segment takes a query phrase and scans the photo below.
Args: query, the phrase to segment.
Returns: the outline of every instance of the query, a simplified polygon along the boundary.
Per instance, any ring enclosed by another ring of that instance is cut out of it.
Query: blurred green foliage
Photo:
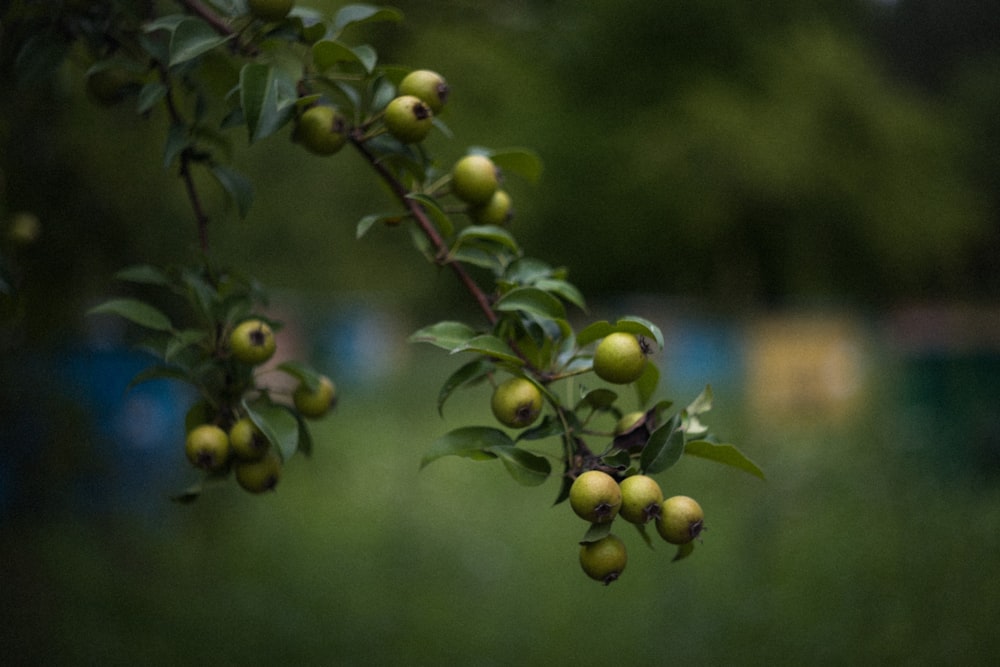
[[[432,410],[433,397],[412,388],[443,374],[432,354],[418,356],[398,383],[346,396],[337,414],[316,432],[322,443],[311,460],[294,459],[278,492],[251,501],[232,485],[223,485],[191,506],[177,507],[141,488],[118,507],[76,505],[61,512],[9,516],[0,535],[0,556],[5,565],[1,641],[7,654],[35,664],[181,665],[296,664],[504,664],[607,664],[990,664],[1000,646],[993,627],[1000,609],[1000,492],[966,478],[929,473],[933,462],[907,449],[886,426],[882,401],[851,427],[794,428],[794,437],[775,439],[769,424],[739,412],[732,391],[720,391],[720,413],[731,417],[720,431],[737,434],[768,472],[769,482],[690,457],[658,478],[667,493],[697,492],[707,514],[707,531],[692,558],[672,564],[673,551],[657,541],[651,551],[632,530],[622,532],[631,559],[620,581],[605,589],[578,572],[576,555],[581,523],[566,504],[552,506],[557,480],[535,488],[520,487],[496,464],[449,458],[418,471],[419,452],[447,424],[475,423],[489,411],[487,388],[454,398],[443,423]],[[371,403],[393,406],[371,418]]]
[[[76,492],[79,476],[107,472],[78,407],[52,397],[62,378],[32,357],[9,363],[19,349],[71,345],[116,334],[87,329],[85,307],[107,295],[112,273],[127,264],[184,260],[195,250],[195,227],[178,179],[160,168],[164,119],[96,107],[83,95],[80,62],[45,91],[27,88],[0,97],[0,225],[26,210],[38,217],[42,234],[29,246],[3,245],[2,285],[19,290],[14,323],[4,321],[1,416],[8,446],[14,425],[38,433],[46,448],[29,470],[34,503],[6,514],[0,531],[5,653],[35,664],[500,664],[516,656],[524,663],[840,664],[861,662],[990,664],[1000,647],[993,626],[1000,613],[1000,498],[996,486],[942,473],[939,454],[924,462],[902,439],[891,381],[850,428],[797,431],[780,442],[751,414],[722,426],[768,472],[769,482],[689,459],[663,479],[665,490],[704,489],[709,531],[695,558],[671,566],[663,548],[649,552],[630,539],[632,566],[612,588],[599,588],[576,571],[578,524],[565,505],[550,508],[555,482],[529,490],[515,485],[500,468],[447,459],[418,473],[419,457],[443,429],[427,392],[448,370],[422,362],[389,385],[345,396],[313,461],[295,461],[280,492],[255,503],[230,488],[185,508],[149,501],[97,507]],[[435,136],[435,150],[458,157],[468,142],[532,146],[547,163],[540,186],[513,181],[518,235],[529,253],[566,266],[588,296],[633,291],[694,297],[726,309],[832,298],[879,306],[910,297],[996,298],[1000,291],[997,176],[1000,172],[998,8],[981,1],[697,3],[525,1],[497,3],[400,1],[408,21],[371,32],[384,57],[440,70],[454,87],[445,118],[461,142]],[[397,230],[379,229],[356,242],[354,223],[391,203],[346,154],[330,161],[305,154],[281,135],[233,159],[260,184],[254,209],[245,224],[213,197],[212,243],[219,259],[249,267],[271,287],[331,300],[387,299],[427,323],[463,298],[449,275],[433,273]],[[473,394],[448,406],[448,426],[484,416],[485,396]],[[732,392],[718,400],[722,417],[744,398]],[[180,456],[161,482],[184,469]]]
[[[459,139],[434,136],[431,148],[445,160],[459,156],[469,144],[528,145],[540,153],[548,168],[539,187],[512,179],[518,236],[530,252],[569,267],[584,293],[638,290],[699,297],[732,309],[735,304],[827,299],[882,303],[915,294],[944,297],[996,295],[1000,281],[993,257],[996,246],[997,97],[996,39],[961,40],[996,18],[983,2],[950,16],[920,15],[915,0],[886,6],[861,2],[770,3],[767,8],[743,8],[720,2],[666,6],[629,0],[590,8],[572,2],[465,3],[403,2],[406,21],[369,30],[384,59],[438,69],[453,85],[452,104],[443,116]],[[32,88],[4,98],[0,115],[5,218],[22,209],[37,213],[44,232],[24,286],[46,294],[45,302],[63,315],[83,293],[102,291],[109,270],[130,263],[183,256],[195,239],[179,181],[159,168],[164,119],[138,117],[128,106],[109,111],[86,100],[80,85],[81,62],[44,95]],[[234,131],[235,164],[258,180],[256,204],[246,225],[215,205],[212,243],[220,257],[254,265],[266,283],[318,291],[391,290],[427,306],[457,292],[450,281],[404,279],[427,274],[404,236],[388,230],[356,243],[353,224],[362,216],[389,206],[388,199],[346,154],[330,160],[305,155],[281,135],[244,151],[245,137]],[[914,46],[918,35],[934,31],[928,20],[950,29],[939,54],[948,68]],[[917,54],[934,74],[932,87],[906,75]]]

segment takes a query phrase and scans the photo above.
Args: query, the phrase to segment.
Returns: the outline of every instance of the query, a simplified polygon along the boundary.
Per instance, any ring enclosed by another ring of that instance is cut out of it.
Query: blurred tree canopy
[[[723,306],[834,297],[875,304],[914,295],[995,297],[1000,291],[997,181],[1000,89],[998,8],[984,0],[942,4],[929,0],[780,2],[749,6],[714,0],[697,4],[627,1],[594,5],[558,0],[497,3],[412,1],[395,3],[408,17],[400,26],[379,26],[371,35],[382,55],[440,70],[452,83],[454,103],[443,119],[462,137],[479,137],[493,146],[528,145],[540,153],[547,166],[540,186],[510,182],[519,214],[513,223],[528,252],[567,266],[585,294],[637,290],[703,298]],[[4,220],[25,209],[39,215],[44,232],[28,263],[40,297],[55,311],[99,288],[112,270],[136,261],[182,259],[195,240],[177,181],[159,167],[161,119],[95,108],[67,74],[43,95],[25,88],[0,100]],[[391,205],[382,191],[356,181],[348,155],[332,161],[303,156],[280,137],[266,147],[236,152],[237,167],[266,179],[247,225],[224,219],[213,227],[219,255],[254,264],[263,278],[281,286],[325,290],[398,289],[425,301],[453,287],[445,281],[400,280],[422,262],[392,230],[355,242],[354,224],[360,216]],[[440,135],[432,140],[456,157],[467,148]],[[331,10],[340,3],[314,1],[310,5]],[[4,51],[5,64],[18,56]]]

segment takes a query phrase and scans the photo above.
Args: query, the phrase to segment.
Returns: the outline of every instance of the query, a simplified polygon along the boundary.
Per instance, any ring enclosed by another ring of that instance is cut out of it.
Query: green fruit
[[[451,177],[451,191],[458,198],[473,206],[485,204],[490,201],[500,184],[500,173],[494,162],[488,156],[473,154],[464,157],[457,161],[452,170]]]
[[[223,469],[228,462],[230,453],[230,444],[228,436],[224,430],[212,424],[204,424],[194,428],[188,433],[185,444],[185,452],[188,459],[194,466],[207,471],[217,471]]]
[[[588,576],[607,585],[618,579],[627,564],[627,552],[623,541],[614,534],[609,534],[599,540],[581,544],[579,558],[581,567]]]
[[[633,475],[624,479],[620,484],[622,499],[620,514],[625,520],[635,524],[644,524],[660,516],[664,499],[662,491],[659,485],[653,478],[643,475]]]
[[[583,519],[592,523],[606,523],[612,521],[617,515],[622,503],[622,493],[618,483],[608,474],[602,471],[590,470],[579,475],[574,481],[570,489],[569,498],[570,504],[575,513]]]
[[[294,5],[294,0],[248,0],[248,6],[252,14],[262,20],[272,22],[280,21],[286,17]]]
[[[312,419],[319,419],[328,413],[336,403],[336,388],[333,382],[326,376],[321,376],[315,389],[311,389],[305,382],[300,383],[293,393],[293,402],[296,409],[302,416]]]
[[[280,480],[282,469],[282,462],[279,456],[272,452],[260,460],[237,463],[234,468],[235,477],[239,485],[248,492],[257,494],[273,490]]]
[[[336,153],[347,143],[347,120],[336,108],[328,105],[318,105],[307,108],[298,118],[293,135],[293,140],[299,143],[309,151],[317,155],[328,156]]]
[[[499,422],[511,428],[524,428],[535,422],[541,413],[543,401],[541,392],[535,384],[525,378],[515,377],[504,381],[495,388],[491,398],[491,408],[494,415]]]
[[[229,434],[230,443],[233,453],[238,459],[246,461],[259,460],[266,454],[269,448],[269,443],[267,439],[257,426],[249,418],[245,417],[236,421],[230,429]]]
[[[428,134],[433,126],[433,112],[429,106],[419,98],[413,95],[402,95],[391,100],[385,110],[384,122],[389,133],[404,144],[416,143],[422,141]]]
[[[469,208],[469,215],[480,225],[501,225],[507,223],[513,216],[512,200],[508,193],[501,189],[497,189],[486,203]]]
[[[642,345],[634,335],[622,332],[614,332],[605,337],[598,345],[594,353],[593,364],[594,371],[601,379],[614,384],[626,384],[636,381],[642,374],[645,368],[646,356]]]
[[[10,222],[7,232],[7,238],[17,245],[24,246],[30,245],[37,241],[41,233],[41,224],[39,219],[35,214],[27,212],[19,212],[14,215]]]
[[[656,527],[661,537],[669,543],[680,545],[690,542],[697,537],[704,529],[704,514],[700,505],[690,497],[684,496],[674,496],[663,501],[661,509],[661,515],[657,520]]]
[[[257,319],[252,319],[240,323],[232,331],[229,338],[229,347],[234,358],[243,363],[250,365],[256,365],[264,362],[272,357],[276,349],[276,343],[273,331],[267,323]]]
[[[398,90],[398,95],[411,95],[420,99],[436,114],[440,112],[447,100],[450,90],[444,78],[439,74],[431,70],[422,69],[412,71],[403,78],[399,85]]]
[[[642,411],[636,411],[625,414],[621,417],[616,424],[614,432],[616,436],[625,434],[631,431],[642,423],[646,413]]]

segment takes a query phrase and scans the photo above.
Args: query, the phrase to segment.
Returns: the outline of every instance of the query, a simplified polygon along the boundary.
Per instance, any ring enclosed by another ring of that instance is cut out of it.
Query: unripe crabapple
[[[230,444],[233,452],[239,460],[260,460],[267,452],[270,444],[267,439],[257,426],[247,417],[243,417],[234,423],[229,432]]]
[[[617,515],[622,503],[622,493],[619,485],[611,475],[599,470],[589,470],[579,475],[574,481],[570,488],[569,497],[570,504],[575,513],[583,519],[592,523],[606,523],[612,521]]]
[[[502,424],[511,428],[524,428],[535,422],[541,413],[543,401],[541,392],[535,384],[523,377],[513,377],[502,382],[495,388],[491,398],[491,408],[494,415]]]
[[[265,457],[255,461],[240,462],[235,465],[234,472],[237,483],[243,488],[249,492],[257,494],[273,490],[280,480],[282,469],[282,461],[276,453],[270,452]]]
[[[614,534],[610,533],[598,541],[581,543],[579,558],[581,567],[588,576],[607,585],[618,579],[627,564],[627,552],[623,541]]]
[[[384,122],[389,133],[404,144],[416,143],[422,141],[428,134],[433,126],[433,112],[429,106],[418,97],[411,95],[401,95],[390,101],[385,110]]]
[[[603,338],[596,348],[593,359],[593,370],[601,379],[614,384],[628,384],[639,379],[645,369],[646,357],[642,344],[633,334],[622,332],[614,332]]]
[[[230,454],[230,442],[227,433],[219,427],[211,424],[202,424],[192,429],[187,435],[185,443],[185,452],[188,459],[194,466],[207,471],[219,471],[227,465]]]
[[[485,203],[469,208],[469,213],[475,222],[482,225],[502,225],[508,222],[513,216],[513,209],[511,197],[505,190],[497,189]]]
[[[656,527],[661,537],[669,543],[680,545],[693,541],[704,529],[704,513],[700,505],[693,499],[687,496],[678,495],[667,499],[662,503],[661,515],[657,520]]]
[[[662,511],[663,493],[658,483],[651,477],[644,475],[632,475],[621,481],[620,485],[622,496],[620,515],[627,521],[634,524],[644,524],[651,520],[659,517]]]
[[[296,409],[302,416],[312,419],[319,419],[328,413],[336,403],[337,398],[336,387],[330,378],[326,376],[321,376],[315,389],[311,389],[307,383],[301,382],[293,392],[293,402]]]
[[[500,173],[495,163],[488,156],[477,154],[470,154],[458,160],[453,167],[451,174],[451,189],[453,194],[463,201],[473,206],[485,204],[490,200],[500,185]]]
[[[293,133],[293,140],[300,144],[310,152],[317,155],[324,156],[332,155],[340,151],[346,143],[348,130],[346,117],[336,108],[329,105],[320,104],[307,108],[297,119]]]
[[[437,114],[441,111],[447,100],[450,90],[444,78],[436,72],[424,69],[419,69],[411,72],[403,78],[399,85],[398,90],[398,95],[411,95],[417,97],[430,107],[433,113]]]
[[[229,347],[234,358],[243,363],[250,365],[256,365],[264,362],[272,357],[276,349],[276,343],[273,331],[268,324],[258,319],[251,319],[240,323],[232,331],[229,337]]]

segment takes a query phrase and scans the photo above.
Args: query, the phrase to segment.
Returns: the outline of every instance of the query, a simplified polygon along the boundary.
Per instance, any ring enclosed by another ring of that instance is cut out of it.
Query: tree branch
[[[473,279],[462,263],[445,259],[449,249],[444,239],[419,202],[409,197],[409,192],[399,179],[380,162],[377,158],[363,143],[359,134],[353,134],[350,141],[392,191],[401,204],[410,212],[421,231],[435,249],[437,264],[449,266],[462,284],[471,295],[492,326],[499,319],[488,296]]]

